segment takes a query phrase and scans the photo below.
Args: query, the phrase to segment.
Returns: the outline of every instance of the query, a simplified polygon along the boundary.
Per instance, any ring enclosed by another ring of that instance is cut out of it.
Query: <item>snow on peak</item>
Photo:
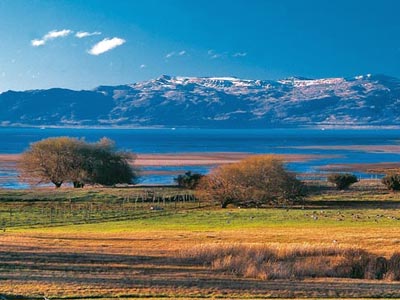
[[[239,81],[241,80],[236,77],[204,77],[209,80],[224,81]]]
[[[357,80],[371,79],[369,78],[371,78],[372,74],[369,73],[365,75],[360,75],[353,77]]]
[[[280,80],[278,82],[282,84],[291,85],[295,87],[303,87],[321,85],[335,85],[340,84],[346,81],[344,78],[333,78],[313,79],[309,79],[303,78],[299,79],[298,77],[294,77],[286,79]]]

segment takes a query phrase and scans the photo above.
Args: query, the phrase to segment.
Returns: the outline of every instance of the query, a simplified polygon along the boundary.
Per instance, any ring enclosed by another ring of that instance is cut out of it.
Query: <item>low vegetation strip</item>
[[[144,219],[158,215],[164,215],[182,207],[189,208],[198,207],[199,203],[192,192],[185,190],[161,188],[155,189],[141,188],[143,189],[125,189],[115,190],[111,189],[97,190],[83,190],[76,192],[72,189],[60,190],[55,192],[47,190],[31,191],[14,191],[0,192],[0,230],[5,231],[12,228],[21,227],[44,227],[74,224],[82,224],[139,219]]]
[[[266,280],[273,279],[288,279],[323,278],[331,277],[344,278],[375,279],[400,280],[400,252],[393,253],[389,259],[379,256],[361,249],[343,248],[334,246],[330,247],[314,245],[276,247],[260,245],[243,245],[239,244],[219,245],[204,245],[186,249],[181,252],[181,259],[187,263],[207,266],[220,271],[239,276]]]

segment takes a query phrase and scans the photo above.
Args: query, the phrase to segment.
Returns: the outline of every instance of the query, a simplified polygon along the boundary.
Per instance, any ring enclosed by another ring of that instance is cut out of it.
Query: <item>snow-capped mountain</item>
[[[0,122],[3,126],[20,125],[46,126],[50,125],[63,126],[145,126],[235,128],[252,127],[261,128],[272,127],[320,125],[356,126],[369,125],[400,125],[400,80],[395,78],[382,75],[367,75],[350,78],[337,78],[311,79],[296,77],[276,81],[262,80],[247,80],[230,77],[173,77],[164,75],[156,79],[138,83],[118,86],[102,86],[90,91],[75,91],[62,89],[37,90],[21,92],[10,91],[0,94]]]

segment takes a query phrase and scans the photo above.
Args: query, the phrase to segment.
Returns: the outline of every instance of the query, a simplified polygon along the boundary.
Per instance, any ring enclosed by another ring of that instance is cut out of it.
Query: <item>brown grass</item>
[[[375,280],[341,278],[318,278],[323,271],[329,269],[329,263],[346,262],[346,256],[341,252],[344,248],[333,249],[325,244],[319,244],[315,241],[307,245],[289,242],[290,238],[287,233],[279,236],[279,230],[228,231],[214,232],[207,231],[169,230],[164,231],[160,230],[107,233],[92,232],[73,233],[41,232],[37,230],[25,233],[9,232],[0,234],[0,295],[19,295],[56,298],[76,297],[80,299],[102,297],[109,299],[120,296],[134,298],[155,297],[176,299],[181,297],[206,298],[224,297],[242,299],[247,298],[289,297],[293,298],[310,297],[377,297],[400,296],[400,283]],[[298,270],[299,279],[286,275],[284,260],[273,266],[276,268],[264,275],[259,274],[263,258],[277,257],[288,260],[292,266]],[[247,252],[258,259],[247,257],[246,266],[241,273],[229,272],[229,264],[234,262],[236,270],[241,270],[241,261],[238,257],[241,246],[251,249]],[[205,260],[209,260],[214,248],[217,255],[221,245],[230,251],[233,257],[225,260],[221,255],[212,268],[210,264],[204,266]],[[262,245],[255,241],[260,239],[275,241],[275,244]],[[305,232],[297,238],[304,240],[313,233]],[[190,246],[207,241],[212,244],[196,247]],[[308,267],[305,272],[301,268],[305,263]],[[246,247],[242,241],[252,241]],[[269,277],[284,279],[264,280]],[[319,269],[320,264],[324,265],[323,270]],[[274,277],[267,274],[281,274]],[[187,251],[192,251],[191,259]],[[342,273],[347,270],[335,270]],[[250,266],[249,261],[256,262]],[[388,260],[397,263],[393,258]],[[233,246],[226,245],[234,242]],[[388,279],[395,279],[394,275]]]
[[[361,249],[310,245],[280,246],[273,247],[264,245],[213,245],[199,246],[181,251],[181,257],[184,261],[199,265],[205,265],[217,270],[234,275],[265,280],[272,279],[303,279],[308,277],[315,278],[330,278],[328,277],[371,279],[382,279],[399,280],[400,276],[400,253],[394,253],[388,262],[384,257],[380,257]]]

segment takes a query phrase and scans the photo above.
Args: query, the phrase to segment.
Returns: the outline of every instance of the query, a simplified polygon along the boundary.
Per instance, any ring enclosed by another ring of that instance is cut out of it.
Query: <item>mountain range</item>
[[[98,126],[151,127],[247,128],[291,127],[304,126],[400,126],[400,80],[389,76],[368,74],[351,78],[336,78],[314,79],[295,77],[275,81],[271,80],[248,80],[231,77],[173,77],[165,75],[155,79],[138,83],[115,86],[100,86],[92,90],[83,90],[79,91],[57,88],[43,90],[9,91],[0,94],[0,126]]]

